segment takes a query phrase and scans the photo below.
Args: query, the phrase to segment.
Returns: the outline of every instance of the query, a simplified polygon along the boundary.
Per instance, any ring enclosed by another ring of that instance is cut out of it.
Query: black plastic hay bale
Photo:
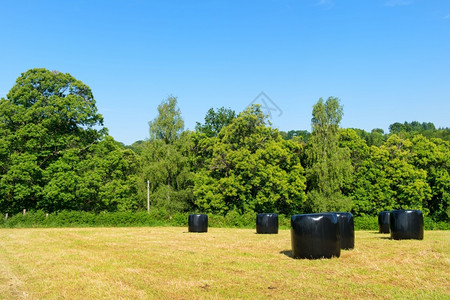
[[[389,224],[390,212],[388,211],[383,211],[378,214],[378,221],[379,229],[379,233],[390,233]]]
[[[338,218],[340,231],[340,245],[341,249],[349,250],[354,248],[355,238],[354,223],[354,219],[352,214],[348,212],[337,212],[336,214]]]
[[[303,214],[293,215],[291,218],[291,235],[292,253],[294,258],[304,258],[313,259],[339,257],[341,248],[340,245],[340,232],[338,218],[335,213],[319,213],[317,214]]]
[[[274,213],[258,213],[256,219],[256,230],[258,234],[278,234],[278,214]]]
[[[418,210],[394,210],[390,212],[390,226],[391,238],[396,240],[407,239],[417,239],[422,240],[424,236],[424,229],[423,216],[422,211]]]
[[[191,232],[207,232],[208,226],[208,216],[205,214],[190,214],[188,218],[188,231]]]

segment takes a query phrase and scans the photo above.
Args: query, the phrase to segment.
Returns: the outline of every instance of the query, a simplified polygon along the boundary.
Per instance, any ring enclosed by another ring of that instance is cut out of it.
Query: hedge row
[[[62,227],[128,227],[151,226],[187,226],[188,218],[189,213],[177,213],[172,215],[163,210],[151,210],[148,214],[146,211],[134,212],[106,212],[96,213],[77,211],[63,211],[46,215],[44,211],[29,211],[24,215],[20,213],[10,217],[6,221],[4,213],[0,219],[0,228],[39,228]],[[225,215],[208,214],[208,224],[210,227],[223,228],[256,228],[256,216],[253,212],[242,215],[233,211]],[[354,219],[356,230],[378,230],[377,217],[371,216],[361,216]],[[450,230],[450,224],[447,222],[433,222],[430,218],[426,217],[424,223],[426,230]],[[279,215],[279,225],[280,229],[290,229],[290,216]]]

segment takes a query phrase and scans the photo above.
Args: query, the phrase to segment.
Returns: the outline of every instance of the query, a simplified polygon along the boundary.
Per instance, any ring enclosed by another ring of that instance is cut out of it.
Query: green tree
[[[420,123],[416,121],[408,122],[401,123],[397,122],[392,124],[389,126],[390,134],[395,134],[403,138],[408,138],[412,139],[415,136],[420,134],[428,138],[439,138],[450,142],[450,128],[436,128],[434,124],[430,122],[426,122]]]
[[[179,138],[184,129],[184,122],[181,116],[181,112],[177,105],[177,97],[170,96],[158,106],[158,116],[154,120],[149,122],[150,132],[150,140],[163,140],[166,144],[170,144]]]
[[[353,192],[354,210],[357,215],[363,214],[372,215],[376,215],[379,211],[395,209],[417,209],[424,210],[425,214],[429,213],[428,204],[432,191],[427,180],[427,171],[421,168],[419,164],[415,161],[418,157],[410,140],[401,138],[394,134],[380,147],[372,146],[367,157],[356,171]]]
[[[415,135],[411,141],[411,163],[417,168],[426,171],[426,180],[431,190],[431,195],[423,200],[423,205],[437,221],[447,221],[450,217],[450,142],[435,138],[431,139],[431,140],[421,135]]]
[[[218,109],[217,108],[217,112],[212,108],[209,109],[205,117],[205,123],[203,124],[197,122],[196,127],[196,131],[204,134],[208,137],[218,136],[217,135],[223,127],[225,127],[231,123],[236,117],[236,114],[234,110],[222,107]]]
[[[126,146],[125,147],[134,151],[135,153],[140,154],[142,153],[142,150],[145,144],[145,141],[143,140],[139,140],[130,145]]]
[[[369,139],[368,144],[370,145],[381,146],[385,141],[385,139],[386,135],[385,135],[383,130],[378,128],[372,130],[369,136]]]
[[[305,153],[307,166],[306,173],[308,191],[305,209],[312,212],[335,211],[349,211],[352,205],[351,199],[342,193],[347,181],[351,181],[352,175],[352,168],[349,150],[339,146],[339,124],[343,115],[343,109],[339,102],[339,98],[329,97],[325,103],[321,97],[318,102],[313,106],[312,133]]]
[[[81,155],[76,150],[66,151],[59,159],[42,173],[47,183],[42,189],[43,199],[39,208],[49,211],[67,209],[72,210],[97,211],[126,211],[135,210],[143,207],[143,203],[139,199],[137,195],[137,189],[139,158],[133,151],[126,149],[119,143],[109,136],[106,137],[93,145]]]
[[[252,106],[243,112],[230,124],[222,129],[216,137],[204,137],[196,142],[194,147],[197,157],[202,157],[201,163],[197,165],[198,169],[195,180],[194,192],[196,205],[203,211],[220,213],[224,214],[234,210],[239,213],[256,212],[269,212],[292,213],[300,210],[305,198],[305,182],[304,171],[300,163],[300,157],[301,145],[292,141],[283,140],[279,132],[265,125],[265,118],[259,106]]]
[[[339,143],[341,148],[347,148],[350,152],[350,156],[354,170],[356,172],[361,165],[363,161],[367,158],[369,154],[370,148],[367,144],[367,141],[360,136],[356,130],[351,128],[341,129],[339,132]]]
[[[153,121],[149,122],[150,128],[150,139],[138,147],[142,159],[141,182],[140,194],[143,198],[146,191],[143,187],[146,180],[150,181],[150,198],[152,206],[164,209],[170,212],[185,211],[189,209],[192,203],[192,194],[193,176],[190,170],[189,159],[189,152],[191,145],[191,137],[189,132],[183,132],[183,121],[180,110],[177,106],[177,98],[171,96],[158,106],[159,115]]]
[[[31,69],[20,76],[8,94],[6,99],[0,99],[0,154],[1,158],[0,171],[0,209],[4,211],[17,212],[24,208],[30,209],[42,208],[45,201],[44,189],[52,175],[48,175],[53,164],[57,163],[60,158],[69,155],[82,155],[105,134],[106,130],[101,128],[103,121],[102,115],[98,114],[92,93],[89,87],[68,74],[53,72],[43,69]],[[56,209],[57,205],[48,209]]]
[[[404,124],[397,122],[395,122],[389,126],[389,130],[391,134],[397,134],[403,131],[406,131],[406,126]]]
[[[385,149],[381,149],[375,146],[367,147],[367,156],[363,157],[355,171],[355,180],[352,184],[352,189],[351,193],[353,201],[353,212],[357,215],[375,215],[381,211],[394,209],[396,205],[392,183],[388,169],[389,159],[389,152]]]
[[[383,150],[387,150],[389,154],[389,160],[386,168],[386,172],[391,182],[391,189],[394,193],[393,197],[395,202],[395,208],[400,209],[423,209],[427,208],[423,204],[430,196],[430,188],[426,181],[426,171],[420,168],[417,168],[412,162],[412,143],[407,139],[403,139],[395,134],[389,137],[389,138],[381,148]]]
[[[305,143],[307,143],[311,134],[306,130],[291,130],[287,132],[288,133],[281,131],[280,133],[284,139],[289,140],[294,140],[299,141]]]

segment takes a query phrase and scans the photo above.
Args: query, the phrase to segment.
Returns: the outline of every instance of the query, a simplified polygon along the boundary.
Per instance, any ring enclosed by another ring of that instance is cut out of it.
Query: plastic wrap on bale
[[[423,216],[422,211],[418,210],[394,210],[390,212],[390,226],[391,238],[395,240],[410,239],[415,239],[422,240],[424,236],[424,227]]]
[[[336,214],[332,213],[319,213],[315,214],[303,214],[293,215],[291,218],[291,235],[292,253],[294,258],[301,258],[314,259],[339,257],[341,249],[340,244],[340,232],[338,218]]]
[[[390,211],[383,211],[378,213],[378,219],[379,233],[390,233],[389,221],[390,215]]]
[[[190,214],[188,218],[188,231],[191,232],[207,232],[208,228],[208,216],[205,214]]]
[[[354,220],[353,216],[351,213],[347,212],[337,212],[336,214],[338,218],[340,231],[340,244],[341,249],[347,250],[355,248],[354,247],[355,241]]]
[[[274,213],[258,213],[256,219],[256,230],[258,234],[278,234],[278,214]]]

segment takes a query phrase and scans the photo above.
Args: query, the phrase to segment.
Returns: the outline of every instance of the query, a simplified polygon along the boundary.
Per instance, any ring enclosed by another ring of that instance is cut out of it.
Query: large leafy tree
[[[349,211],[351,208],[351,199],[342,193],[347,181],[352,179],[352,167],[350,158],[350,154],[347,148],[340,147],[339,142],[339,125],[343,115],[343,110],[338,98],[333,97],[329,97],[325,102],[321,97],[318,102],[313,106],[312,131],[306,151],[306,159],[307,167],[306,171],[308,191],[307,200],[305,208],[309,211],[315,212],[332,211]]]
[[[428,139],[421,135],[415,135],[411,141],[411,148],[410,163],[416,167],[426,172],[426,180],[431,190],[431,195],[426,193],[426,197],[421,198],[423,207],[429,211],[431,216],[440,221],[447,221],[450,217],[450,142],[436,138]]]
[[[47,211],[67,209],[72,210],[101,211],[124,211],[135,210],[143,207],[143,203],[137,195],[137,189],[139,162],[138,156],[131,149],[126,149],[111,137],[107,136],[99,142],[94,144],[81,154],[77,150],[66,151],[59,159],[43,172],[47,182],[42,191],[43,199],[40,207]]]
[[[13,213],[26,209],[43,209],[49,212],[65,209],[82,210],[119,210],[136,209],[141,205],[136,196],[136,177],[138,158],[131,150],[126,150],[106,134],[106,129],[102,128],[103,118],[97,111],[93,95],[89,87],[70,75],[57,72],[51,72],[45,69],[31,69],[20,76],[6,98],[0,100],[0,211]]]
[[[204,124],[197,122],[195,131],[191,135],[191,139],[193,143],[190,159],[192,170],[196,172],[207,166],[211,162],[213,148],[215,141],[215,139],[221,130],[231,124],[236,117],[236,111],[222,107],[216,110],[212,108],[209,109],[204,119]]]
[[[379,148],[383,151],[387,151],[389,155],[389,159],[385,169],[391,181],[391,189],[395,203],[395,208],[408,209],[425,209],[424,203],[431,195],[431,190],[426,180],[427,172],[413,164],[412,159],[413,154],[411,141],[407,139],[403,139],[394,134],[386,141],[384,145]]]
[[[102,116],[98,113],[92,93],[89,87],[70,75],[57,72],[51,72],[45,69],[32,69],[20,75],[5,99],[0,99],[0,154],[1,158],[0,173],[0,196],[2,200],[1,209],[15,212],[25,208],[40,208],[44,199],[43,189],[52,175],[48,171],[49,167],[62,157],[72,152],[81,153],[85,151],[102,137],[104,133]]]
[[[353,207],[352,212],[358,215],[362,215],[366,214],[373,215],[382,210],[390,210],[395,206],[395,202],[393,196],[390,185],[390,180],[387,178],[385,170],[379,167],[387,163],[388,159],[388,151],[382,151],[376,146],[368,147],[366,136],[360,136],[365,131],[354,129],[342,129],[340,132],[340,146],[347,148],[350,152],[350,156],[355,174],[354,181],[347,181],[345,186],[344,193],[353,197]]]
[[[187,132],[183,132],[184,124],[180,110],[177,106],[177,98],[170,96],[158,106],[158,115],[153,121],[149,122],[150,139],[139,146],[142,159],[141,182],[141,195],[145,195],[144,182],[150,181],[150,201],[152,206],[165,209],[169,212],[183,211],[188,209],[192,201],[192,193],[193,177],[190,170],[189,164],[190,134]]]
[[[354,212],[358,215],[376,215],[379,211],[395,209],[418,209],[434,214],[437,206],[441,212],[445,205],[442,196],[445,200],[445,191],[443,194],[441,187],[447,185],[444,175],[435,181],[437,173],[441,175],[445,174],[445,168],[435,172],[435,166],[442,166],[437,151],[437,147],[422,136],[413,139],[413,143],[407,139],[403,139],[394,134],[380,147],[372,146],[367,148],[360,160],[354,160],[355,166],[355,174],[351,192],[354,203]],[[346,143],[354,153],[359,151],[355,143]],[[432,197],[432,192],[435,192],[437,197]]]
[[[197,207],[204,211],[223,213],[234,211],[241,213],[254,212],[269,212],[292,213],[300,210],[305,198],[305,182],[304,171],[300,163],[300,155],[301,147],[299,143],[284,140],[278,131],[266,126],[264,117],[259,106],[251,106],[220,131],[216,137],[204,137],[196,140],[194,149],[201,162],[197,164],[197,169],[194,192]]]

